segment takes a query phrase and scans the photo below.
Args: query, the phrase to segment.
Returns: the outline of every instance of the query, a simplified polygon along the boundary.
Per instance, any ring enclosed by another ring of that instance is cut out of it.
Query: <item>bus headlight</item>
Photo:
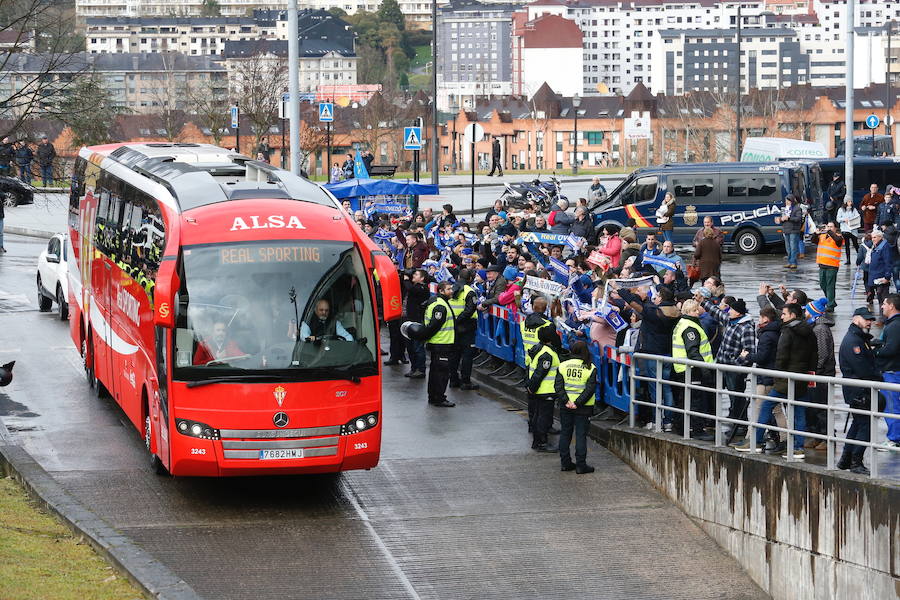
[[[184,435],[202,439],[217,440],[221,437],[219,430],[211,427],[204,423],[183,419],[176,419],[176,428],[178,432]]]
[[[375,427],[378,423],[378,412],[373,412],[354,418],[341,427],[341,435],[346,435],[358,433]]]

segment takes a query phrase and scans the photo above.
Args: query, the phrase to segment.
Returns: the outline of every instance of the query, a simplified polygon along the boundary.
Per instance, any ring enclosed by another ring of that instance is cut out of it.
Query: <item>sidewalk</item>
[[[51,193],[36,191],[34,195],[34,203],[5,209],[4,234],[16,234],[44,238],[50,238],[56,233],[66,232],[67,223],[68,201],[68,194]]]

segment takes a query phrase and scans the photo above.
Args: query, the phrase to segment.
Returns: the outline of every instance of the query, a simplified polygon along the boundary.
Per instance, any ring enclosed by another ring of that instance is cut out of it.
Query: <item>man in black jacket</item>
[[[639,344],[640,352],[665,356],[672,356],[672,337],[674,329],[682,314],[674,301],[674,295],[669,288],[661,287],[653,300],[647,294],[645,298],[626,289],[617,289],[617,295],[641,315],[642,322],[640,330]],[[651,378],[657,378],[657,361],[642,361],[639,368],[641,374]],[[662,389],[662,403],[666,406],[673,406],[674,402],[672,388],[669,384],[663,384]],[[660,378],[665,381],[672,379],[672,363],[662,362]],[[669,410],[664,413],[663,425],[664,431],[671,431],[673,427],[672,414]],[[649,388],[651,401],[656,403],[656,385],[650,383]],[[641,413],[649,413],[649,407]]]
[[[786,304],[781,311],[782,328],[776,351],[774,370],[792,373],[813,373],[817,363],[817,342],[812,329],[803,317],[803,308],[795,304]],[[769,394],[770,400],[763,400],[758,417],[758,423],[767,424],[773,416],[773,409],[778,400],[788,398],[790,384],[788,378],[775,378],[773,389]],[[794,418],[793,429],[800,431],[805,431],[805,408],[796,404],[793,408]],[[805,401],[808,388],[806,381],[793,381],[793,401]],[[795,434],[793,439],[794,447],[793,458],[804,458],[803,448],[804,436]],[[764,432],[763,428],[756,428],[756,452],[761,452]],[[749,451],[749,446],[742,451]]]
[[[826,192],[827,198],[824,208],[823,215],[823,220],[828,221],[836,219],[837,210],[843,205],[846,194],[846,186],[842,180],[840,172],[835,172]]]
[[[428,276],[426,271],[422,269],[415,269],[409,274],[403,272],[402,287],[405,297],[405,320],[419,322],[424,322],[424,306],[430,298],[430,292],[428,286]],[[426,354],[423,340],[408,339],[407,350],[411,365],[410,371],[404,376],[413,379],[420,379],[425,378],[426,362]]]
[[[47,187],[53,184],[53,162],[56,157],[56,151],[52,143],[49,142],[48,137],[44,134],[37,148],[37,158],[41,171],[43,186]]]
[[[492,167],[488,176],[493,176],[495,171],[498,171],[498,176],[502,177],[503,174],[501,160],[501,145],[499,137],[494,137],[492,143]]]
[[[8,137],[4,137],[0,143],[0,175],[9,176],[13,175],[11,163],[14,161],[14,148]]]
[[[881,374],[876,367],[876,359],[872,344],[872,335],[868,332],[876,318],[867,307],[860,307],[853,313],[852,322],[840,345],[839,360],[842,376],[846,378],[874,381],[881,381]],[[837,464],[838,469],[849,470],[854,473],[869,475],[869,471],[863,464],[866,446],[851,444],[845,442],[842,455]],[[844,400],[851,408],[867,410],[871,407],[871,393],[868,388],[853,387],[844,385],[843,390]],[[852,421],[846,436],[847,440],[866,442],[870,440],[870,417],[866,415],[852,414]]]
[[[477,351],[475,344],[477,329],[477,292],[470,286],[475,274],[469,269],[461,269],[457,277],[457,282],[453,289],[453,296],[448,300],[454,312],[456,331],[456,349],[450,362],[450,387],[465,390],[474,390],[479,388],[478,384],[471,382],[471,375],[474,357]]]

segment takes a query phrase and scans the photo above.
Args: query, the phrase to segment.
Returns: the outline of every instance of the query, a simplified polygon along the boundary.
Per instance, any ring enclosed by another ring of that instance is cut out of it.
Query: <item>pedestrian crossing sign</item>
[[[421,127],[404,127],[404,150],[422,150],[422,145]]]
[[[333,122],[334,118],[334,104],[329,102],[323,102],[319,104],[319,118],[320,122]]]

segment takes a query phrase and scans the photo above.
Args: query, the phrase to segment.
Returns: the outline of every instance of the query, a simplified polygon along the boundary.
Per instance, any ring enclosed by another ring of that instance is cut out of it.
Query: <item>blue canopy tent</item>
[[[331,184],[327,184],[323,186],[339,200],[350,199],[353,210],[360,210],[365,200],[375,200],[379,202],[389,202],[398,200],[402,197],[413,197],[421,195],[436,195],[440,193],[438,185],[420,183],[408,179],[404,180],[390,179],[360,179],[354,178]],[[360,197],[375,197],[362,199]]]

